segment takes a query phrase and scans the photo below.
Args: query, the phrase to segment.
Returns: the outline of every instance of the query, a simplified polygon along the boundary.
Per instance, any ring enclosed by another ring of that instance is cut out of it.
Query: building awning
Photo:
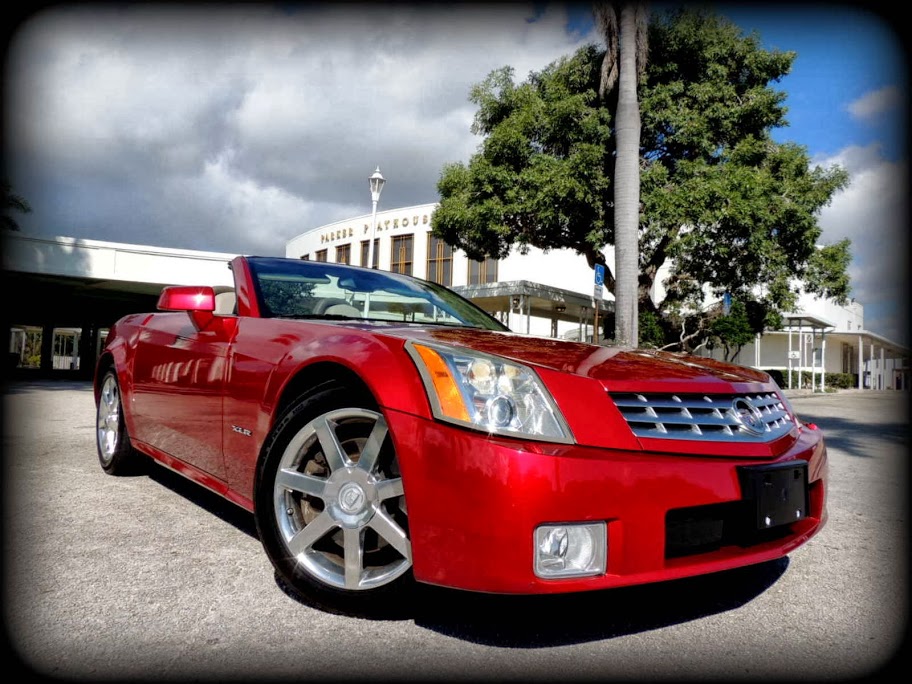
[[[835,329],[835,323],[821,316],[801,311],[803,312],[783,313],[782,316],[784,329],[790,328],[808,328],[816,330],[820,330]]]
[[[481,308],[489,312],[517,311],[529,316],[575,323],[582,321],[588,321],[593,318],[595,301],[593,297],[556,287],[524,280],[451,287],[454,291],[473,302]],[[603,316],[607,313],[614,311],[614,301],[599,300],[599,315]]]

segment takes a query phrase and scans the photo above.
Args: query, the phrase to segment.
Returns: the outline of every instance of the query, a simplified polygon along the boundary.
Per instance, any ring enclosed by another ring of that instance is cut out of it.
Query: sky
[[[231,253],[284,255],[285,242],[310,228],[371,213],[368,178],[379,165],[386,180],[380,210],[438,201],[436,184],[444,163],[467,161],[482,140],[470,131],[476,107],[467,99],[472,86],[503,65],[513,66],[518,81],[589,42],[597,42],[589,4],[511,3],[478,4],[225,3],[201,4],[60,3],[25,16],[7,36],[3,80],[5,170],[15,192],[26,198],[34,211],[15,216],[24,235],[69,237]],[[804,145],[815,165],[840,164],[850,173],[852,183],[821,211],[822,244],[852,239],[852,295],[865,306],[865,328],[908,346],[908,247],[907,60],[897,21],[860,3],[713,5],[746,33],[757,32],[763,47],[797,52],[791,73],[773,86],[785,92],[789,126],[773,131],[774,139]]]

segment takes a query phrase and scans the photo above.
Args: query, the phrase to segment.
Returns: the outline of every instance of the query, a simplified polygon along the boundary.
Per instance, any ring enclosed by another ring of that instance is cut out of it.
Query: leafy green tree
[[[613,239],[613,210],[609,170],[614,150],[609,111],[598,104],[600,52],[593,44],[547,67],[521,84],[514,83],[512,67],[500,67],[471,89],[470,100],[479,107],[471,131],[487,137],[468,165],[459,162],[446,165],[437,184],[442,200],[432,216],[432,231],[474,259],[506,257],[514,243],[524,253],[530,246],[545,250],[569,247],[586,256],[589,266],[605,262],[601,248]],[[614,278],[606,271],[606,286],[613,292]]]
[[[387,310],[401,316],[403,321],[414,321],[417,313],[427,313],[426,309],[428,305],[415,303],[396,302],[392,302],[387,305]]]
[[[274,315],[300,316],[312,314],[317,300],[313,297],[314,284],[295,281],[267,280],[260,280],[260,286],[264,302],[269,312]]]
[[[638,321],[639,339],[639,346],[646,348],[657,348],[665,345],[666,334],[659,317],[654,311],[648,310],[639,311]]]
[[[818,213],[849,180],[842,167],[811,167],[807,151],[799,145],[772,141],[772,129],[787,125],[784,94],[772,86],[789,72],[795,53],[763,50],[756,35],[744,36],[734,24],[705,10],[687,8],[649,15],[649,60],[638,90],[641,117],[638,308],[653,313],[665,332],[666,345],[691,350],[708,340],[715,313],[710,305],[726,292],[758,312],[752,319],[761,322],[795,306],[799,288],[843,302],[848,292],[848,242],[818,250]],[[616,151],[615,112],[598,94],[604,51],[590,44],[515,83],[510,67],[499,68],[471,90],[470,98],[478,107],[472,130],[485,138],[469,162],[445,165],[438,183],[441,201],[432,218],[432,231],[473,258],[506,256],[513,245],[543,249],[570,248],[585,256],[590,266],[603,261],[602,247],[615,243],[613,159]],[[605,286],[617,296],[615,277],[608,271]],[[650,293],[661,283],[665,294],[654,302]]]
[[[33,210],[29,204],[24,198],[13,192],[10,182],[4,179],[2,182],[3,202],[2,228],[6,230],[19,231],[19,225],[10,212],[29,213]]]
[[[711,323],[708,343],[710,347],[718,345],[723,348],[725,361],[731,361],[740,351],[745,344],[752,342],[755,338],[756,332],[749,317],[746,305],[742,302],[737,300],[732,302],[729,313],[716,317]]]
[[[808,261],[807,272],[807,290],[813,294],[832,297],[841,303],[845,303],[851,290],[848,268],[851,261],[850,240],[846,238],[835,244],[820,247],[812,253]]]

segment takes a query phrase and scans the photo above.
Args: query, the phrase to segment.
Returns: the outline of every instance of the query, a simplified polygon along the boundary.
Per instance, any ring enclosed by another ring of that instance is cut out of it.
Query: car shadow
[[[828,449],[840,450],[850,456],[870,458],[883,452],[883,448],[908,448],[910,432],[908,423],[894,422],[879,422],[875,424],[839,417],[819,415],[807,419],[812,422],[823,432]]]
[[[667,627],[735,609],[751,601],[777,582],[789,566],[788,557],[752,566],[695,577],[638,586],[559,595],[513,596],[481,594],[424,586],[419,587],[415,621],[417,625],[448,636],[478,644],[516,648],[535,648],[567,645],[614,638]]]
[[[150,460],[144,473],[153,481],[167,488],[242,532],[254,538],[259,539],[253,514],[215,493],[158,463]]]
[[[311,602],[286,585],[276,573],[275,580],[278,588],[299,604],[327,612],[372,620],[395,621],[411,620],[417,626],[457,639],[477,644],[515,648],[535,648],[576,644],[614,638],[663,628],[739,608],[763,593],[782,577],[789,565],[788,557],[746,567],[695,577],[636,586],[567,594],[523,596],[476,593],[420,584],[415,585],[408,599],[391,608],[354,612],[337,611]],[[157,463],[149,463],[148,475],[151,479],[255,539],[259,539],[253,515],[218,495]]]
[[[482,645],[528,649],[569,645],[615,638],[662,628],[739,608],[763,593],[781,578],[790,564],[787,557],[746,567],[696,577],[630,587],[567,594],[526,596],[500,595],[461,591],[426,585],[415,585],[410,600],[391,607],[346,612],[313,602],[290,587],[276,573],[275,581],[278,588],[298,603],[324,612],[378,621],[414,621],[415,625],[456,639]]]

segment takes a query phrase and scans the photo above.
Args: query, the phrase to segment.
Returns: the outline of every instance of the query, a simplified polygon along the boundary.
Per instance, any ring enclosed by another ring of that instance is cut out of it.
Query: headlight
[[[564,443],[573,443],[573,437],[560,412],[536,373],[531,368],[497,357],[469,350],[409,341],[405,347],[415,361],[423,381],[435,416],[439,419],[491,433]]]

